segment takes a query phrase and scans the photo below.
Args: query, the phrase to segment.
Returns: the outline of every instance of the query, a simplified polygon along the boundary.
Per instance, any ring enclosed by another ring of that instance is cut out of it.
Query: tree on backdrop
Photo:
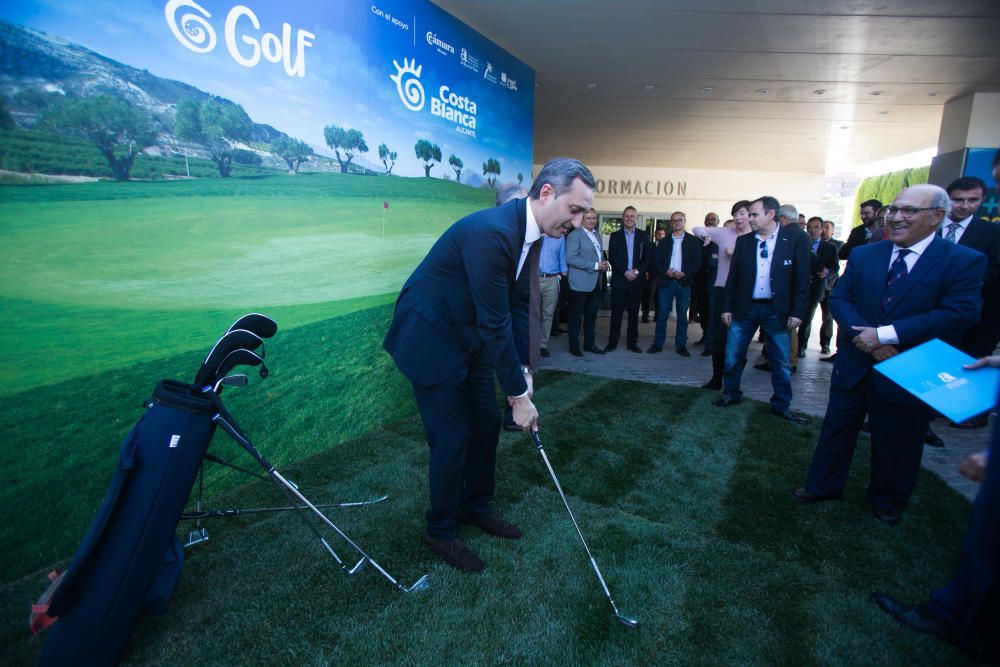
[[[439,146],[421,138],[415,145],[415,153],[417,158],[424,161],[425,177],[430,177],[430,171],[434,162],[440,162],[442,159],[442,154]]]
[[[379,145],[378,150],[379,156],[385,167],[387,175],[390,175],[398,156],[396,151],[390,151],[386,144],[384,143]]]
[[[324,134],[327,145],[335,150],[335,155],[340,165],[341,173],[347,173],[355,153],[363,153],[369,150],[361,132],[355,129],[346,129],[333,125],[324,127]],[[344,150],[344,157],[341,157],[341,150]]]
[[[236,148],[233,152],[232,160],[234,163],[253,166],[259,166],[264,162],[259,154],[250,150],[240,148]]]
[[[7,130],[16,129],[16,123],[12,115],[7,107],[7,103],[5,97],[0,97],[0,129]]]
[[[94,144],[107,161],[116,180],[127,181],[135,159],[142,150],[155,142],[156,134],[151,116],[147,111],[132,106],[123,100],[106,95],[100,95],[86,98],[62,99],[50,105],[39,117],[39,126],[57,134],[78,137]]]
[[[221,177],[228,177],[231,173],[233,158],[237,143],[248,140],[253,128],[253,122],[239,104],[225,103],[213,98],[206,99],[202,102],[189,97],[178,103],[174,121],[176,134],[179,138],[202,145],[209,152],[209,157],[216,165]]]
[[[307,161],[314,153],[313,149],[305,142],[301,140],[297,140],[286,136],[281,136],[271,142],[270,147],[272,153],[284,160],[287,164],[289,169],[289,173],[298,173],[301,164]]]
[[[463,162],[460,158],[453,154],[449,158],[449,164],[454,170],[456,174],[456,182],[460,182],[461,171],[464,166]]]
[[[490,158],[485,162],[483,164],[483,175],[487,177],[488,184],[490,188],[494,188],[498,176],[500,175],[501,171],[500,163],[496,159]]]

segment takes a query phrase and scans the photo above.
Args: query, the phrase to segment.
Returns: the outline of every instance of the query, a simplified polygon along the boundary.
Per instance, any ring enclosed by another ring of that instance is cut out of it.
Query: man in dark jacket
[[[650,353],[657,353],[661,351],[665,340],[667,321],[672,305],[676,300],[676,314],[675,351],[682,356],[691,356],[686,347],[688,322],[687,317],[693,282],[701,263],[702,243],[692,235],[685,231],[686,217],[682,211],[675,211],[670,218],[671,233],[656,246],[654,257],[655,274],[659,282],[659,287],[656,314],[656,326],[653,344],[646,351]]]

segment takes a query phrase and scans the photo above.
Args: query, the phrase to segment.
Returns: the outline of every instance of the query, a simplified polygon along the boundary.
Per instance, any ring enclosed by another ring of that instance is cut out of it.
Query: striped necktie
[[[882,306],[885,307],[892,303],[898,294],[900,280],[908,275],[908,268],[904,258],[913,251],[906,249],[899,249],[896,260],[893,262],[887,275],[885,288],[882,301]]]
[[[946,240],[955,243],[957,231],[960,227],[960,223],[956,222],[953,222],[948,225],[948,229],[945,236]]]

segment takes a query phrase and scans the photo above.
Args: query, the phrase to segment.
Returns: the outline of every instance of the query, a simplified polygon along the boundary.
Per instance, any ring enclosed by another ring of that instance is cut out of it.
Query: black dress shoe
[[[558,327],[551,329],[551,335],[556,336],[562,333],[568,332],[564,329]]]
[[[804,349],[800,349],[797,354],[798,359],[799,358],[804,358],[806,357],[806,353]]]
[[[705,344],[705,340],[704,336],[697,341],[692,345],[696,346],[700,346]]]
[[[681,356],[685,357],[689,357],[691,356],[689,351],[685,348],[681,348],[676,350],[676,353]]]
[[[637,344],[633,344],[628,346],[627,345],[627,349],[632,352],[637,353],[642,353],[641,347],[640,349]]]
[[[595,354],[601,355],[605,354],[605,350],[599,348],[595,346],[584,347],[585,351]]]
[[[795,414],[789,409],[782,411],[772,409],[771,413],[789,422],[797,424],[807,424],[809,419]]]
[[[901,521],[902,516],[900,511],[893,508],[879,507],[874,507],[872,511],[875,518],[881,522],[887,525],[893,526],[897,524]]]
[[[805,487],[801,487],[794,490],[791,495],[791,501],[803,504],[814,504],[827,501],[840,500],[843,496],[842,491],[829,495],[821,495],[812,493]]]
[[[649,323],[649,316],[647,315],[643,315],[641,319],[642,322],[645,323]]]
[[[961,632],[959,628],[931,614],[924,604],[914,606],[906,604],[884,593],[874,592],[869,596],[881,609],[890,615],[901,624],[914,631],[933,635],[955,645],[959,643]]]
[[[489,514],[481,517],[461,517],[460,522],[477,526],[488,534],[506,539],[520,539],[523,535],[519,528],[503,519],[495,514]]]
[[[944,441],[928,426],[927,430],[924,436],[924,443],[928,445],[928,446],[940,448],[945,446]]]
[[[724,397],[720,399],[713,402],[713,405],[717,407],[729,407],[741,403],[741,398],[737,397],[724,396]]]
[[[578,349],[572,350],[571,348],[570,353],[571,355],[577,357],[582,357],[584,356],[582,352]]]
[[[423,540],[429,547],[449,565],[463,571],[474,572],[481,572],[485,567],[484,562],[458,538],[447,540],[440,540],[424,535]]]
[[[617,348],[617,344],[613,344],[609,343],[605,348],[605,352],[611,352],[616,350]]]
[[[658,353],[662,351],[662,347],[654,344],[647,348],[646,352],[649,353]]]
[[[540,353],[541,357],[549,358],[551,355],[550,351],[546,348],[541,348]]]
[[[705,357],[711,356],[712,355],[712,351],[708,349],[704,349],[701,353],[700,356]]]
[[[834,363],[836,358],[836,353],[834,353],[834,354],[820,359],[821,362],[832,363]]]
[[[773,369],[768,361],[764,361],[753,366],[753,367],[758,370],[769,372]]]
[[[700,388],[708,390],[722,390],[722,384],[721,380],[714,380],[714,379],[702,385]]]
[[[827,346],[821,346],[821,351],[820,349],[821,354],[828,355],[830,355],[831,349]]]

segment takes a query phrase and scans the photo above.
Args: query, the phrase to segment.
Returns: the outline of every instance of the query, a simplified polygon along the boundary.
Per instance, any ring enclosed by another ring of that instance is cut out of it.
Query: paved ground
[[[687,358],[677,355],[673,345],[674,320],[670,319],[667,342],[663,351],[657,354],[636,354],[624,348],[624,323],[622,339],[616,351],[601,356],[585,352],[583,359],[569,355],[567,335],[563,334],[551,339],[549,345],[551,357],[542,359],[541,367],[645,382],[697,386],[704,384],[711,376],[711,357],[700,357],[703,347],[693,345],[701,336],[700,324],[690,324],[688,348],[692,356]],[[923,465],[971,501],[975,496],[979,486],[958,474],[958,465],[967,455],[983,450],[987,445],[989,429],[963,430],[947,427],[947,420],[938,419],[932,424],[933,430],[947,443],[942,449],[925,446]],[[806,357],[798,360],[798,372],[792,376],[793,398],[792,407],[794,411],[822,418],[825,412],[832,364],[820,362],[818,327],[814,326]],[[761,344],[754,342],[748,354],[749,363],[743,377],[742,389],[746,397],[766,402],[771,396],[770,374],[752,368],[760,354]],[[597,345],[602,348],[606,343],[610,319],[603,311],[597,321]],[[645,351],[652,342],[654,327],[653,322],[639,326],[639,347]],[[990,421],[992,427],[997,417],[994,412]]]

